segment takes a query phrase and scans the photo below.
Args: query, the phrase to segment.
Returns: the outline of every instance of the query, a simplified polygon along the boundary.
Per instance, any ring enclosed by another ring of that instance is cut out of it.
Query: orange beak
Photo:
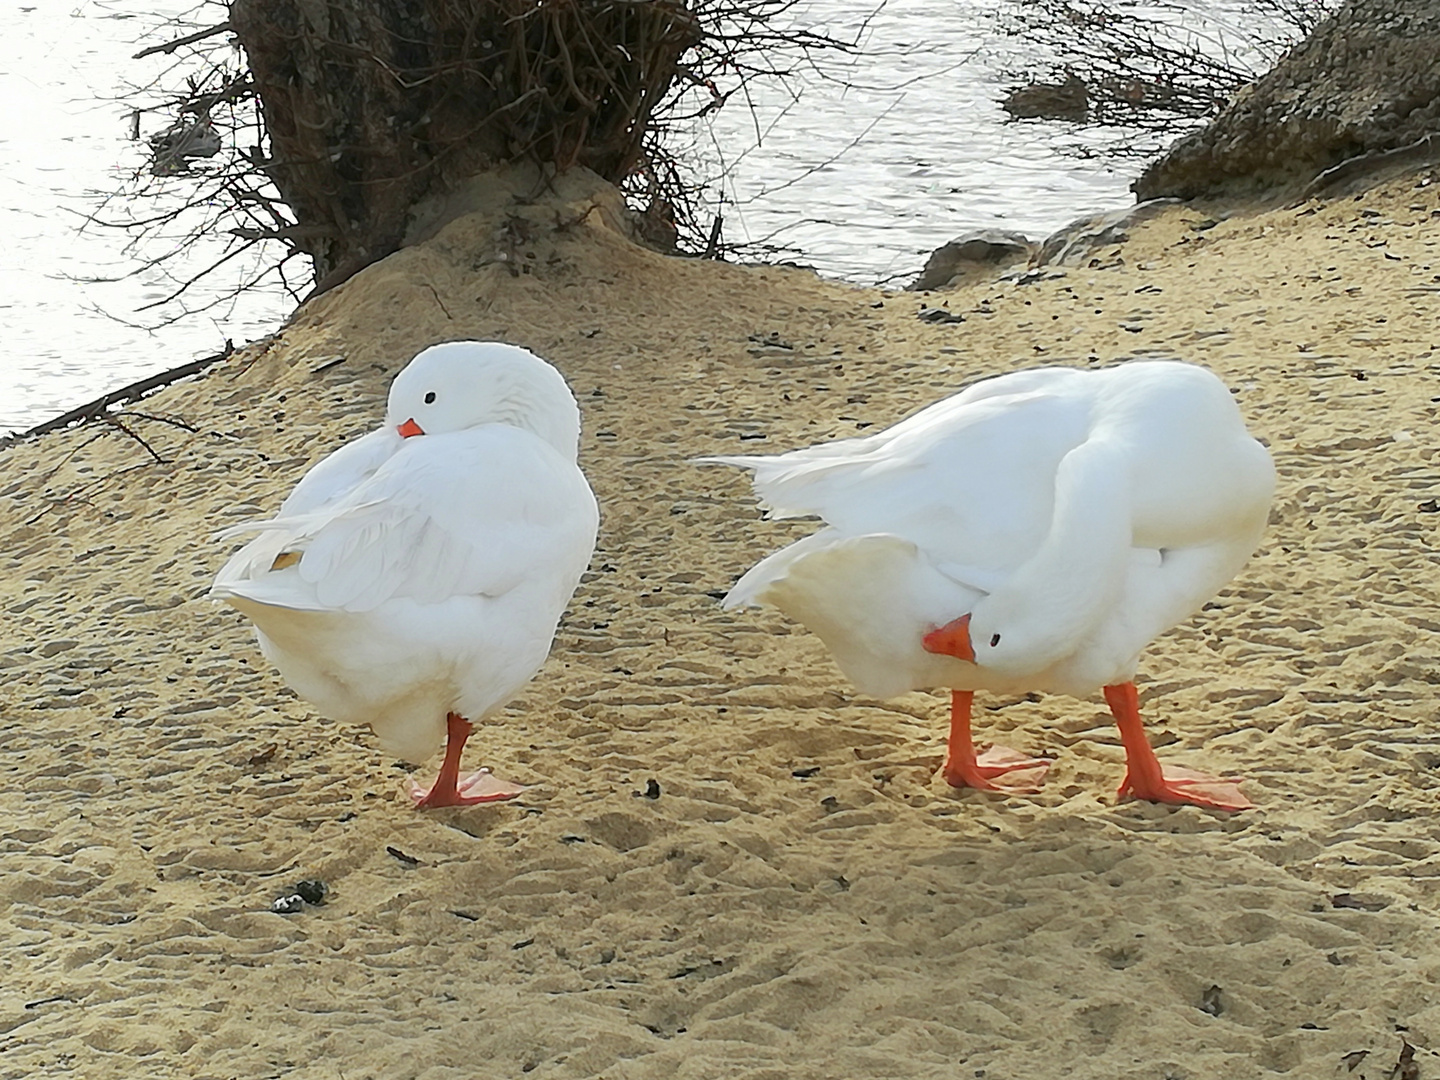
[[[412,417],[397,427],[399,434],[404,438],[426,434]]]
[[[961,660],[974,663],[975,655],[969,633],[971,614],[967,614],[926,634],[922,640],[923,647],[927,652],[952,656]]]

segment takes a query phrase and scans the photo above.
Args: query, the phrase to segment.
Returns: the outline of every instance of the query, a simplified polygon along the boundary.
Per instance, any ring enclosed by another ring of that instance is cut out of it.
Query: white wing
[[[987,590],[994,587],[997,573],[1016,567],[1032,554],[1049,529],[1053,510],[1054,481],[1059,461],[1086,438],[1091,418],[1087,397],[1053,392],[1052,385],[1084,373],[1050,370],[988,380],[928,408],[876,436],[834,442],[771,457],[722,457],[701,459],[755,470],[755,490],[774,517],[817,516],[847,536],[887,533],[912,541],[935,563],[958,580]]]
[[[311,467],[283,502],[275,518],[246,521],[217,531],[213,538],[225,539],[256,532],[274,532],[281,522],[289,522],[301,515],[313,513],[337,502],[351,494],[358,485],[369,479],[405,442],[398,434],[387,426],[346,444]],[[277,547],[273,554],[278,555],[284,547]]]
[[[391,426],[387,425],[346,444],[319,462],[309,470],[282,504],[276,516],[284,518],[315,511],[344,497],[369,478],[395,453],[404,445],[405,440]]]
[[[498,423],[451,434],[412,438],[347,495],[309,512],[260,524],[263,534],[235,555],[219,575],[211,595],[238,594],[263,603],[309,610],[368,611],[392,598],[408,597],[427,605],[458,595],[500,595],[532,575],[579,576],[592,551],[598,514],[594,499],[580,471],[535,435]],[[283,553],[300,553],[299,562],[275,561]]]

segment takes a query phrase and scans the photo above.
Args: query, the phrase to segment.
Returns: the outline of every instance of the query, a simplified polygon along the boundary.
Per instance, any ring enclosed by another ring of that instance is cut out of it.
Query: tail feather
[[[768,602],[815,633],[827,646],[841,669],[862,692],[885,698],[912,689],[956,684],[958,660],[925,652],[921,643],[925,633],[970,611],[983,593],[956,582],[936,569],[911,542],[887,533],[845,538],[837,530],[825,529],[768,557],[741,578],[725,599],[726,607]]]
[[[861,440],[843,440],[839,442],[822,444],[780,455],[760,456],[719,455],[692,459],[698,464],[719,464],[745,469],[751,472],[753,488],[767,516],[773,519],[785,519],[811,516],[824,518],[824,483],[837,470],[854,471],[864,460],[858,457],[853,444]]]
[[[250,534],[277,530],[287,526],[279,519],[257,519],[244,522],[221,529],[211,534],[211,541],[223,541]]]
[[[208,594],[211,598],[234,603],[236,599],[298,610],[325,610],[315,598],[315,588],[301,580],[296,561],[281,558],[305,544],[284,521],[272,520],[246,523],[223,531],[231,536],[254,530],[261,533],[234,553],[217,574]]]
[[[722,607],[726,610],[750,606],[760,606],[763,602],[763,594],[774,582],[783,579],[792,565],[807,554],[834,543],[839,537],[834,529],[826,529],[802,539],[772,554],[759,562],[737,580],[722,602]]]

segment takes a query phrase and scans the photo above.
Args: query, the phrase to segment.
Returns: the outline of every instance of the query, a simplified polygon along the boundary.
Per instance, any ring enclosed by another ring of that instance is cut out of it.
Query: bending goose
[[[1252,807],[1235,782],[1160,763],[1145,738],[1133,680],[1141,651],[1158,635],[1193,614],[1239,571],[1260,541],[1276,482],[1269,454],[1246,430],[1239,410],[1222,382],[1203,368],[1174,361],[1141,361],[1101,370],[1037,369],[986,379],[873,436],[826,443],[776,456],[703,458],[753,471],[755,490],[772,518],[820,517],[827,527],[767,557],[739,579],[724,601],[727,608],[768,602],[817,633],[858,689],[879,698],[942,685],[952,689],[951,733],[944,776],[951,785],[1013,792],[1035,787],[997,782],[1011,772],[1036,783],[1050,762],[997,747],[977,756],[969,727],[973,691],[1056,692],[1083,698],[1101,688],[1120,730],[1128,767],[1120,795],[1229,810]]]
[[[544,360],[514,345],[457,340],[424,349],[394,378],[382,427],[331,453],[307,472],[272,520],[243,524],[219,534],[259,533],[224,564],[209,594],[236,607],[254,622],[261,650],[294,690],[332,718],[371,725],[385,748],[406,760],[424,761],[444,742],[445,757],[437,779],[427,790],[411,781],[411,794],[419,807],[463,805],[511,797],[524,789],[481,772],[461,778],[458,763],[474,724],[505,705],[544,663],[560,617],[592,555],[598,522],[597,502],[577,464],[579,410],[562,376]]]

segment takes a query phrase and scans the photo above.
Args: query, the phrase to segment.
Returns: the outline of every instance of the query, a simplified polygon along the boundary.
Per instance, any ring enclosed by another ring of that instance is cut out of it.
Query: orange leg
[[[1253,808],[1254,804],[1239,791],[1238,782],[1175,766],[1162,766],[1148,742],[1138,708],[1138,693],[1133,681],[1104,687],[1104,696],[1116,720],[1126,754],[1127,772],[1119,791],[1121,798],[1128,794],[1144,800],[1180,804],[1191,804],[1207,808],[1234,811]]]
[[[944,779],[953,787],[967,787],[1010,794],[1027,794],[1037,792],[1052,761],[1042,758],[1027,758],[1011,748],[992,746],[977,756],[972,739],[971,716],[973,691],[952,690],[952,711],[947,760],[943,768]],[[992,780],[1009,772],[1031,773],[1018,784],[996,784]]]
[[[453,712],[447,715],[447,738],[444,759],[436,779],[428,789],[422,787],[412,779],[409,783],[409,794],[419,809],[468,805],[499,801],[514,797],[525,790],[523,786],[497,779],[486,768],[464,777],[459,775],[459,765],[464,746],[473,730],[473,724]]]

